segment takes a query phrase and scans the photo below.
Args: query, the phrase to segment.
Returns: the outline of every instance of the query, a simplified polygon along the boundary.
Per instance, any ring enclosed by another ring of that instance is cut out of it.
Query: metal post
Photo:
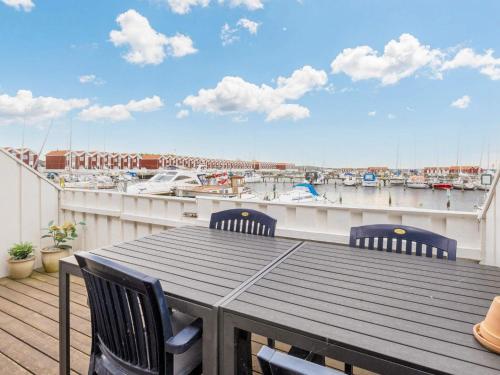
[[[64,262],[60,262],[59,277],[59,359],[60,375],[69,375],[70,371],[70,275],[67,271]]]

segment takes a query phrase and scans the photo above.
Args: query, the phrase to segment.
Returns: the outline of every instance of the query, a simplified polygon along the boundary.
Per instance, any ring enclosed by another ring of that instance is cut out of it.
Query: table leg
[[[251,349],[251,333],[237,328],[232,321],[231,318],[222,313],[222,333],[223,337],[222,341],[223,361],[219,366],[221,374],[228,375],[243,375],[252,374]]]
[[[67,271],[64,263],[60,263],[59,276],[59,351],[59,361],[60,375],[68,375],[70,372],[70,275]]]

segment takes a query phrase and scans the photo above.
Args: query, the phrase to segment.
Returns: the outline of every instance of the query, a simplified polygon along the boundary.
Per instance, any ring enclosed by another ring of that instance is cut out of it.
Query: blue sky
[[[395,166],[398,144],[400,166],[417,167],[455,164],[457,157],[466,164],[486,163],[488,147],[491,161],[500,156],[500,3],[496,1],[437,1],[345,0],[224,0],[126,0],[86,1],[0,0],[0,145],[20,146],[25,122],[25,145],[39,150],[51,120],[53,124],[45,150],[68,147],[71,122],[73,129],[73,148],[115,151],[172,152],[202,156],[281,161],[328,166],[356,166],[379,165]]]

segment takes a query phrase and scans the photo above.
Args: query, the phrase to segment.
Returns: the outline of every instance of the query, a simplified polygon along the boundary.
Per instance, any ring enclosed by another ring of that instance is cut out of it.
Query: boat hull
[[[436,183],[432,185],[433,188],[437,190],[449,190],[453,188],[452,184],[446,183]]]

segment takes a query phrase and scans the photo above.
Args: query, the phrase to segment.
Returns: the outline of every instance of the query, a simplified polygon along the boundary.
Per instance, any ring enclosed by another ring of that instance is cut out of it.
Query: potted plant
[[[69,256],[69,250],[73,247],[67,243],[76,239],[77,237],[77,225],[85,225],[85,222],[75,223],[67,222],[62,225],[55,225],[53,221],[48,223],[47,234],[43,235],[42,238],[51,238],[53,241],[53,245],[42,249],[41,251],[42,257],[42,262],[45,272],[49,273],[58,272],[59,268],[59,259]]]
[[[33,270],[35,261],[34,252],[34,247],[32,243],[28,242],[21,242],[15,244],[10,248],[8,252],[10,256],[8,263],[8,267],[9,277],[12,279],[19,279],[26,278],[30,276]]]

